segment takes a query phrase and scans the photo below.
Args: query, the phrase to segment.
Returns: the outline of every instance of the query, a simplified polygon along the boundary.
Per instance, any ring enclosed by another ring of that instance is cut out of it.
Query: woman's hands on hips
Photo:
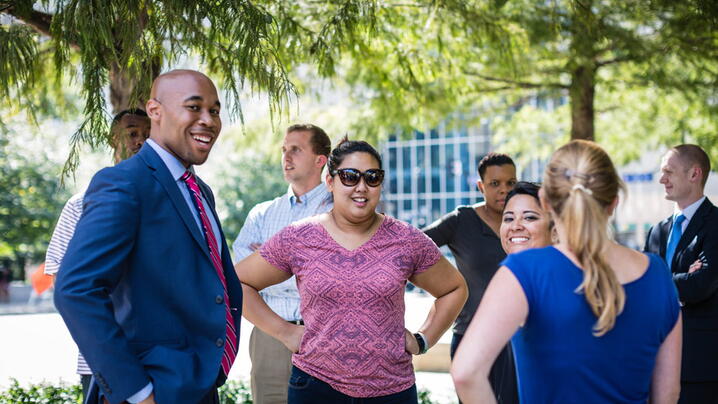
[[[405,350],[413,355],[418,355],[420,352],[419,344],[418,343],[412,332],[405,328],[405,334],[404,332],[405,340]]]
[[[297,353],[299,350],[302,338],[305,330],[305,326],[287,323],[288,328],[282,339],[282,343],[293,353]]]

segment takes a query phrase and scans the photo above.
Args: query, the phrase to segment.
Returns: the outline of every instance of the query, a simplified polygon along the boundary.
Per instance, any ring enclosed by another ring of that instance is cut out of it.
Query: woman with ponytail
[[[541,203],[554,219],[559,243],[553,246],[528,250],[508,256],[494,277],[464,338],[473,342],[459,346],[452,373],[459,395],[464,403],[495,403],[486,375],[495,357],[511,337],[519,382],[519,394],[521,403],[658,403],[676,403],[678,398],[681,351],[681,324],[678,300],[669,272],[661,258],[652,254],[643,254],[617,244],[610,236],[608,222],[618,202],[618,193],[624,187],[608,155],[592,141],[573,141],[556,150],[547,166],[541,191]]]

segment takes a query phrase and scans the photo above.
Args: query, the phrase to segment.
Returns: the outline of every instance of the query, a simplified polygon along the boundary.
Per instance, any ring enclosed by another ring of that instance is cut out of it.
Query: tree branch
[[[494,77],[481,74],[477,72],[464,69],[465,74],[477,77],[487,81],[490,81],[508,84],[510,88],[553,88],[568,89],[570,86],[557,82],[535,83],[523,81],[514,80],[503,78]]]
[[[34,9],[27,15],[21,14],[16,12],[12,5],[11,5],[0,11],[8,14],[18,20],[33,28],[37,32],[48,37],[52,37],[50,28],[52,23],[53,15],[35,10]],[[70,43],[71,47],[75,50],[79,50],[79,45],[76,43]]]
[[[613,64],[625,62],[633,60],[633,58],[629,57],[616,57],[616,58],[599,61],[596,62],[596,68],[598,68]]]
[[[50,27],[53,15],[33,10],[27,15],[21,15],[16,12],[14,7],[11,5],[1,11],[8,14],[30,26],[40,33],[47,36],[51,36],[50,31]]]

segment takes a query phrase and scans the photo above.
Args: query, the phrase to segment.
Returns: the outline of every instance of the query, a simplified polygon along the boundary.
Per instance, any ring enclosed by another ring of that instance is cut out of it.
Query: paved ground
[[[12,378],[19,380],[21,384],[42,381],[75,383],[78,379],[75,369],[77,349],[59,315],[55,312],[49,300],[33,306],[26,305],[30,290],[14,290],[15,296],[11,304],[0,304],[0,342],[0,389],[6,387]],[[450,377],[447,373],[417,372],[417,387],[431,391],[431,398],[437,403],[456,403],[455,395]],[[406,323],[409,329],[416,329],[422,322],[432,302],[430,298],[410,292],[407,296],[407,312]],[[248,339],[251,329],[251,323],[242,321],[239,359],[230,373],[230,378],[248,380],[250,367],[247,350]],[[449,341],[450,336],[446,335],[441,340],[445,343]]]

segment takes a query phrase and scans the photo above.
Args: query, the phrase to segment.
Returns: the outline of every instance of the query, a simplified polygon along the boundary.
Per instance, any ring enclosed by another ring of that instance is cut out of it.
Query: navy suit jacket
[[[691,382],[718,381],[718,306],[718,209],[706,198],[697,210],[680,239],[673,257],[671,271],[682,304],[683,322],[683,351],[681,380]],[[672,216],[652,227],[648,234],[644,250],[658,254],[665,259],[667,240],[672,228],[673,220]],[[689,266],[699,258],[704,262],[702,268],[692,273],[688,273]]]
[[[146,143],[137,155],[113,167],[103,169],[94,176],[84,198],[84,210],[57,276],[54,302],[93,372],[95,381],[110,403],[122,402],[152,381],[156,401],[161,404],[198,402],[223,380],[218,378],[225,336],[225,309],[222,284],[211,261],[205,239],[169,170],[156,152]],[[230,305],[238,333],[242,304],[242,290],[232,264],[224,234],[219,234]],[[197,181],[217,220],[212,193],[207,185]]]

